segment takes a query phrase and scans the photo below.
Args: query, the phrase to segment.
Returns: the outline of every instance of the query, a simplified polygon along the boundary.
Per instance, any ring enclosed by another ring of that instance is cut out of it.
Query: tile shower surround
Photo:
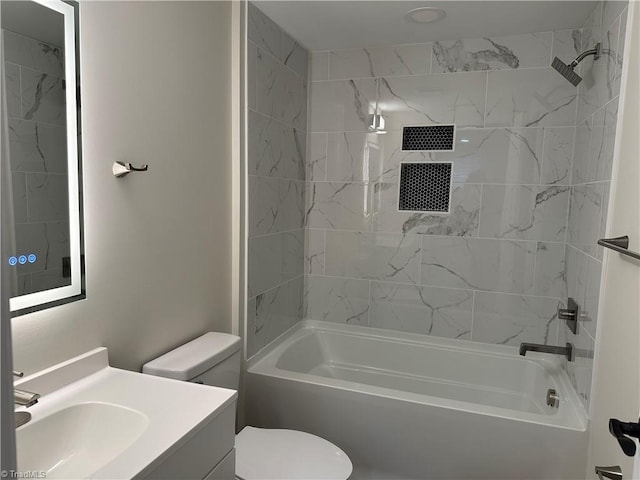
[[[596,242],[605,226],[626,19],[626,2],[598,2],[582,29],[477,39],[466,39],[411,45],[315,52],[311,54],[308,130],[304,177],[306,184],[292,192],[282,178],[260,185],[250,178],[250,197],[256,199],[253,226],[278,229],[276,211],[286,207],[285,217],[304,221],[304,317],[514,346],[524,341],[558,344],[571,340],[578,349],[578,359],[566,367],[588,409],[602,253]],[[398,166],[401,161],[454,161],[451,215],[417,214],[397,211]],[[297,306],[300,283],[289,289],[274,288],[249,300],[249,356],[294,324],[293,317],[260,313]],[[457,123],[457,142],[455,152],[401,152],[401,125]],[[277,27],[254,8],[249,12],[262,22],[262,36],[249,42],[249,101],[255,110],[260,89],[253,82],[261,48],[279,58]],[[602,38],[610,53],[595,62],[589,58],[578,67],[585,81],[576,89],[548,66],[555,55],[568,62]],[[579,335],[573,336],[557,319],[556,308],[571,294],[583,307]],[[369,134],[366,127],[376,101],[387,122],[387,135]],[[273,240],[269,263],[255,266],[257,274],[280,271],[282,243]],[[260,169],[268,172],[278,154],[264,153]],[[293,227],[292,250],[299,254],[299,230]],[[263,117],[261,130],[279,125]],[[301,214],[298,201],[304,190],[305,205]],[[296,200],[285,206],[284,191]],[[260,138],[250,127],[249,139]]]
[[[248,44],[248,154],[249,218],[247,335],[248,355],[252,355],[289,328],[303,317],[304,257],[304,215],[307,97],[308,52],[253,5],[249,3]]]
[[[16,243],[24,249],[19,253],[32,252],[37,255],[37,263],[18,266],[17,285],[19,294],[24,294],[68,284],[68,280],[62,277],[62,257],[69,255],[69,235],[68,210],[65,206],[67,195],[67,168],[64,89],[64,53],[62,49],[10,31],[3,30],[5,55],[4,62],[7,89],[9,140],[13,190],[14,218],[16,225]]]
[[[514,346],[522,342],[561,344],[571,340],[578,348],[578,359],[566,367],[588,409],[602,252],[595,244],[604,231],[612,159],[626,15],[625,2],[599,3],[582,29],[478,39],[465,39],[422,44],[312,52],[306,173],[305,315],[309,318]],[[398,165],[402,161],[453,161],[452,214],[440,215],[399,212],[397,208]],[[455,152],[401,152],[402,125],[457,123]],[[587,60],[579,66],[585,81],[576,89],[549,66],[554,55],[568,62],[601,38],[609,54],[597,61]],[[557,318],[556,310],[571,294],[584,310],[578,336],[571,335]],[[387,135],[368,134],[368,119],[376,104],[386,119]]]
[[[574,56],[573,30],[481,39],[473,39],[379,48],[312,53],[307,167],[305,287],[307,317],[477,341],[515,345],[523,341],[555,343],[558,337],[557,307],[563,295],[564,260],[577,90],[550,68],[552,49],[565,57]],[[453,191],[449,216],[397,211],[398,167],[401,161],[453,161]],[[455,152],[403,152],[400,147],[402,125],[453,123],[457,124]],[[367,133],[367,120],[377,102],[387,122],[387,135]]]
[[[576,299],[582,310],[578,336],[572,335],[565,327],[560,330],[560,344],[569,338],[577,347],[577,361],[567,364],[567,370],[583,401],[588,406],[592,379],[594,347],[596,337],[597,315],[602,265],[603,248],[596,244],[598,238],[606,236],[605,230],[611,179],[615,136],[627,18],[626,2],[599,2],[591,13],[582,29],[581,49],[592,49],[599,40],[605,53],[596,61],[591,56],[580,65],[584,81],[579,85],[577,122],[572,171],[571,203],[568,222],[567,243],[565,258],[566,271],[565,275],[568,294]]]

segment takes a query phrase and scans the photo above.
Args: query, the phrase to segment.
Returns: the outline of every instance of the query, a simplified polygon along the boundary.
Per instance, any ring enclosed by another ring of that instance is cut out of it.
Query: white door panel
[[[608,431],[609,418],[616,418],[624,422],[637,422],[640,414],[640,261],[605,248],[599,317],[596,351],[596,363],[592,396],[590,436],[587,471],[587,478],[597,478],[594,469],[596,465],[603,466],[620,465],[625,479],[640,477],[640,470],[634,467],[634,458],[625,455],[615,439]],[[629,5],[629,18],[626,55],[625,59],[627,72],[623,79],[621,107],[616,144],[616,161],[614,165],[611,202],[607,232],[609,237],[628,235],[630,239],[629,250],[640,251],[640,124],[639,116],[640,104],[640,55],[639,24],[640,4],[632,1]]]

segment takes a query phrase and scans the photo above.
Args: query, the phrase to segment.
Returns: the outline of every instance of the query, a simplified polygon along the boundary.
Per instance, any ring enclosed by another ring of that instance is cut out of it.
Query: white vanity
[[[136,478],[179,479],[234,479],[234,442],[237,393],[232,390],[161,378],[109,367],[107,348],[99,348],[14,382],[16,388],[42,395],[37,403],[26,410],[32,414],[31,420],[16,430],[18,472],[29,472],[37,478],[88,478],[121,479]]]

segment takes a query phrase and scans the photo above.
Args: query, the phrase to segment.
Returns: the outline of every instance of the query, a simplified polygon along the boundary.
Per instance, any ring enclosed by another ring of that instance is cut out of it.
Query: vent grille
[[[443,213],[448,213],[450,206],[452,162],[439,162],[437,163],[400,163],[399,210],[404,211],[413,211]]]
[[[434,125],[430,126],[411,126],[403,127],[402,150],[405,151],[453,151],[454,147],[455,125]]]

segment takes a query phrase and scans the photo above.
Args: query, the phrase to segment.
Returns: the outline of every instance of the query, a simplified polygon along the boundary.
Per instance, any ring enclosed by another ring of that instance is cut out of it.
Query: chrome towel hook
[[[115,177],[122,177],[132,172],[142,172],[148,170],[148,165],[142,165],[139,167],[133,167],[130,163],[126,163],[118,161],[113,163],[112,172]]]

